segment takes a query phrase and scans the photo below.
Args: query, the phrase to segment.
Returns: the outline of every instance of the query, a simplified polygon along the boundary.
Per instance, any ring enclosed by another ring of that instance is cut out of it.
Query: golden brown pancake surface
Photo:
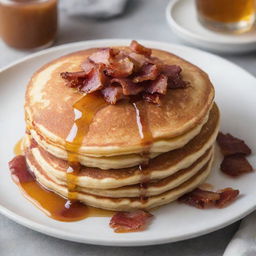
[[[74,115],[73,104],[83,96],[74,89],[67,87],[64,80],[60,76],[60,72],[71,71],[77,71],[81,70],[80,65],[91,53],[96,51],[96,49],[91,49],[71,54],[60,58],[48,64],[35,73],[30,82],[26,94],[26,98],[25,107],[28,126],[33,127],[44,139],[53,141],[61,147],[64,147],[66,139],[73,125],[75,117]],[[178,89],[168,90],[168,94],[163,99],[163,103],[160,107],[156,105],[141,101],[136,104],[146,105],[149,127],[155,141],[164,138],[171,138],[182,134],[200,123],[208,112],[212,104],[214,96],[214,92],[213,87],[207,75],[197,67],[172,54],[158,50],[153,50],[153,56],[156,56],[167,64],[181,65],[183,79],[189,82],[189,86],[184,89]],[[84,136],[80,151],[86,153],[104,155],[113,155],[117,154],[121,151],[125,153],[141,152],[145,149],[141,144],[141,138],[138,130],[136,118],[136,113],[133,105],[127,102],[121,102],[115,105],[109,105],[98,111],[94,117],[89,129],[89,132]]]

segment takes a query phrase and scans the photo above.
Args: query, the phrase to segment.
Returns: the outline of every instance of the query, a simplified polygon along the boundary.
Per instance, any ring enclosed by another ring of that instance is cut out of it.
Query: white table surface
[[[239,226],[239,222],[225,228],[207,235],[181,242],[173,243],[164,245],[128,248],[116,247],[107,247],[81,244],[69,242],[46,236],[28,229],[17,224],[0,215],[0,256],[46,256],[50,255],[59,256],[73,256],[77,255],[96,256],[120,256],[138,256],[145,255],[149,256],[158,255],[165,256],[169,255],[178,256],[221,256],[226,246]],[[122,16],[106,20],[91,20],[84,18],[71,18],[61,12],[60,17],[60,26],[58,38],[55,44],[56,45],[85,40],[109,38],[122,38],[143,39],[156,40],[174,43],[185,44],[172,33],[167,24],[165,18],[165,10],[168,0],[130,0],[125,12]],[[256,52],[243,55],[230,55],[222,56],[239,65],[254,75],[256,75]],[[30,52],[17,51],[8,47],[0,40],[0,68],[24,56],[30,54]]]

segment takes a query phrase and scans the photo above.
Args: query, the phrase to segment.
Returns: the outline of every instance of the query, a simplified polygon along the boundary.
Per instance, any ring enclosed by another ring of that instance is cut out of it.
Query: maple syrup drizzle
[[[140,185],[140,198],[141,202],[145,203],[147,200],[147,196],[146,198],[148,183],[150,180],[150,175],[147,169],[148,164],[149,160],[150,148],[152,144],[153,140],[153,137],[149,126],[148,119],[147,109],[145,104],[142,104],[134,102],[132,104],[135,110],[136,118],[137,125],[141,140],[141,145],[146,148],[145,149],[142,154],[141,154],[144,160],[142,164],[138,165],[141,172],[141,181],[139,185]]]
[[[68,192],[68,200],[77,200],[77,193],[76,189],[77,183],[77,177],[80,171],[81,167],[79,160],[79,150],[83,142],[83,141],[89,130],[89,127],[96,113],[101,109],[107,105],[107,104],[101,95],[96,93],[94,94],[88,94],[84,96],[73,105],[74,112],[75,118],[74,123],[66,139],[65,148],[68,154],[68,160],[69,168],[67,169],[66,176]]]
[[[81,220],[90,217],[109,217],[113,216],[114,212],[110,211],[87,206],[77,201],[73,201],[72,203],[68,200],[53,192],[47,189],[38,183],[26,164],[25,156],[23,156],[22,141],[21,139],[15,146],[14,150],[16,154],[16,158],[19,157],[19,163],[16,168],[11,170],[12,174],[13,181],[18,185],[25,197],[35,205],[48,216],[56,220],[60,221],[69,222]]]
[[[14,150],[13,151],[15,155],[23,155],[24,154],[23,149],[22,142],[23,144],[23,138],[21,138],[15,145]]]

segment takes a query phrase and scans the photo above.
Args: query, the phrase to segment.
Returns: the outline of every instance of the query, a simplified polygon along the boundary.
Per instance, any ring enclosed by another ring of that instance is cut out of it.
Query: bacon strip
[[[81,65],[81,69],[82,68],[85,73],[86,71],[86,74],[89,74],[95,66],[96,66],[94,62],[93,62],[89,59],[85,60]]]
[[[177,200],[180,202],[185,203],[200,209],[203,209],[211,207],[223,208],[235,200],[239,194],[239,190],[235,190],[231,188],[226,188],[217,192],[215,192],[204,190],[197,188],[191,192],[184,195]]]
[[[225,156],[224,159],[221,164],[221,171],[230,176],[235,177],[239,176],[243,174],[248,173],[253,171],[253,169],[251,165],[248,161],[245,156],[241,155],[232,155],[228,156]]]
[[[127,57],[125,57],[123,58],[113,62],[107,67],[106,66],[105,72],[108,76],[116,78],[123,78],[127,77],[132,74],[134,66],[134,63]]]
[[[131,45],[130,43],[130,47],[133,51],[146,56],[151,56],[152,52],[152,50],[143,46],[136,41],[137,40],[132,40]]]
[[[156,93],[164,95],[167,93],[168,81],[168,77],[166,75],[162,74],[160,74],[156,80],[152,81],[148,87],[147,86],[146,91],[150,93],[150,94],[154,94]]]
[[[60,74],[62,78],[66,80],[67,82],[66,86],[73,88],[80,88],[83,84],[84,80],[88,77],[88,73],[84,71],[81,71],[77,72],[63,72]]]
[[[112,59],[115,55],[115,51],[111,48],[102,48],[100,49],[91,55],[89,56],[89,60],[93,62],[93,63],[97,63],[97,64],[101,63],[106,65],[110,64],[110,63]]]
[[[221,149],[222,154],[225,156],[237,154],[247,155],[251,154],[251,149],[246,145],[244,141],[235,137],[228,133],[229,134],[224,134],[220,132],[219,133],[217,139],[217,141]]]
[[[81,92],[88,94],[97,91],[101,91],[106,101],[112,104],[116,104],[119,100],[130,97],[132,101],[136,98],[138,100],[143,99],[151,103],[160,104],[161,97],[166,94],[168,89],[185,88],[188,84],[182,80],[181,71],[181,67],[174,65],[164,65],[160,59],[151,56],[151,50],[141,45],[136,41],[132,41],[129,49],[102,48],[91,54],[81,65],[83,71],[77,72],[64,72],[59,75],[67,82],[67,86],[78,89]],[[120,89],[122,89],[122,95]]]
[[[182,88],[186,88],[188,84],[187,82],[183,81],[181,74],[182,69],[181,68],[180,66],[174,65],[162,65],[158,68],[160,68],[161,72],[167,76],[168,78],[168,87],[174,89]]]
[[[204,190],[197,188],[191,192],[186,194],[179,198],[179,201],[190,205],[198,208],[203,209],[212,206],[214,206],[215,202],[219,200],[220,199],[220,195],[218,193]]]
[[[113,228],[116,233],[132,232],[136,232],[144,230],[149,222],[153,216],[153,215],[148,212],[141,210],[136,210],[138,211],[130,212],[117,212],[111,219],[109,224],[111,228]]]
[[[138,83],[149,80],[155,80],[157,77],[159,73],[156,65],[148,63],[143,65],[139,73],[134,77],[132,81],[135,83]]]
[[[130,52],[132,53],[128,53],[127,55],[133,62],[135,66],[135,71],[138,72],[143,65],[147,63],[154,64],[156,64],[157,61],[151,57],[147,57],[144,55],[139,54],[135,52]]]
[[[122,87],[123,93],[123,94],[128,96],[131,95],[136,95],[144,90],[144,87],[141,85],[133,83],[130,79],[124,78],[115,78],[111,80],[111,84],[114,85],[120,85]]]
[[[219,208],[223,208],[230,204],[231,203],[237,198],[239,194],[239,190],[235,190],[231,188],[226,188],[224,189],[219,191],[220,197],[220,199],[216,202],[216,206]]]
[[[11,172],[11,174],[15,182],[24,183],[30,182],[34,180],[34,178],[28,170],[25,157],[22,155],[17,155],[19,156],[15,156],[9,163],[9,168]]]
[[[124,94],[123,93],[123,89],[121,87],[117,86],[112,86],[110,85],[102,90],[101,93],[103,94],[104,98],[108,103],[112,104],[116,104],[116,102],[122,99],[124,99],[126,98]]]
[[[81,91],[87,93],[85,94],[91,93],[104,88],[104,83],[105,83],[107,79],[103,72],[102,73],[103,66],[101,65],[96,66],[98,67],[93,68],[91,72],[89,73],[87,77],[83,82],[82,86],[80,88]]]

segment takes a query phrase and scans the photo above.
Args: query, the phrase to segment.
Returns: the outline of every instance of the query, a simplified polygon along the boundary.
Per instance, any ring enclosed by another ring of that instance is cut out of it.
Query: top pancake
[[[41,136],[46,140],[50,141],[62,148],[65,148],[65,141],[74,123],[75,115],[74,116],[73,104],[79,100],[83,95],[76,90],[66,86],[64,80],[60,77],[60,73],[68,71],[73,72],[81,70],[80,65],[88,56],[98,49],[83,50],[85,51],[76,52],[60,58],[44,66],[34,74],[27,88],[25,104],[26,120],[29,128],[33,128]],[[141,106],[147,110],[148,125],[153,137],[153,141],[172,138],[180,135],[199,125],[208,113],[214,98],[214,89],[207,75],[197,67],[170,53],[159,50],[153,50],[152,56],[156,56],[167,64],[173,64],[181,66],[183,79],[191,84],[185,89],[168,90],[167,94],[163,99],[163,103],[160,107],[156,105],[143,101],[137,102],[138,106]],[[132,104],[124,101],[114,105],[108,105],[96,113],[90,126],[88,132],[84,137],[79,152],[86,154],[94,154],[97,156],[106,156],[120,154],[120,150],[126,154],[143,152],[146,148],[141,143],[141,139],[136,118],[136,112]]]

